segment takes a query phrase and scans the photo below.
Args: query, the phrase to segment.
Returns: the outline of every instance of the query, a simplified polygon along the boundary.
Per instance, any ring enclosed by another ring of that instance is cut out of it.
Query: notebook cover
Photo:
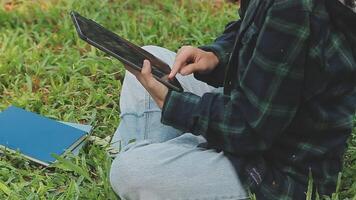
[[[84,131],[89,134],[90,134],[91,130],[92,130],[92,126],[88,125],[78,124],[77,123],[63,122],[61,121],[61,123],[68,125],[73,127]],[[82,142],[71,151],[73,155],[74,155],[78,156],[79,154],[80,149],[82,149],[82,148],[86,142],[86,140],[85,140]]]
[[[57,160],[50,155],[53,154],[61,155],[75,143],[84,138],[88,134],[84,131],[41,116],[37,114],[12,106],[0,113],[0,145],[16,151],[18,150],[27,157],[42,164],[47,165]]]

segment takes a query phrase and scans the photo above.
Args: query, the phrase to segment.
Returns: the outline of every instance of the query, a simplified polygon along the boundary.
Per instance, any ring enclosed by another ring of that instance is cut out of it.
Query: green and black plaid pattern
[[[258,199],[304,199],[310,173],[313,177],[315,187],[319,193],[328,195],[334,191],[338,173],[341,168],[341,161],[346,145],[346,140],[351,133],[352,121],[356,105],[356,64],[349,39],[332,25],[323,0],[251,0],[246,8],[241,11],[241,20],[228,25],[223,35],[212,44],[201,48],[215,53],[220,59],[219,66],[209,74],[194,74],[197,78],[214,86],[224,86],[225,94],[207,93],[200,97],[190,93],[169,92],[162,113],[162,122],[184,131],[204,135],[210,148],[224,151],[231,160],[244,182],[256,195]]]

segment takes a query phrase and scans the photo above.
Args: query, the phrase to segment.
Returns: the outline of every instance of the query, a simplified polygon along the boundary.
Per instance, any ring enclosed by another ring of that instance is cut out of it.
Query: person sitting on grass
[[[120,98],[121,121],[112,141],[123,148],[113,162],[110,174],[110,181],[115,192],[123,199],[135,200],[140,199],[247,199],[250,191],[258,199],[305,199],[309,181],[312,183],[314,194],[330,195],[336,190],[336,181],[342,166],[342,159],[346,146],[346,142],[352,131],[352,120],[356,107],[356,43],[355,32],[348,32],[348,23],[354,23],[353,1],[347,1],[347,8],[344,1],[330,0],[241,0],[240,20],[228,24],[225,31],[213,44],[197,48],[190,46],[183,46],[176,54],[160,47],[146,46],[144,48],[173,67],[169,78],[176,76],[186,91],[182,93],[170,90],[152,77],[150,63],[145,61],[141,72],[126,73]]]

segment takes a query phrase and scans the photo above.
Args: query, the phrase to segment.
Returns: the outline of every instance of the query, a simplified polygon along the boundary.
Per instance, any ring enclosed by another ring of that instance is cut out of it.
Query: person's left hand
[[[148,60],[144,60],[143,67],[141,71],[142,72],[140,72],[136,70],[130,70],[129,66],[127,68],[131,73],[135,75],[138,80],[149,93],[157,104],[160,109],[163,107],[166,97],[168,93],[168,88],[164,85],[155,79],[152,74],[151,71],[152,70],[150,62]]]

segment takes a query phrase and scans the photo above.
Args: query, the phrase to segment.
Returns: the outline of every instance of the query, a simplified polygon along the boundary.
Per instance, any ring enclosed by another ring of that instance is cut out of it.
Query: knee
[[[132,184],[130,180],[133,174],[131,170],[135,165],[125,155],[125,153],[120,153],[114,160],[111,166],[110,173],[110,183],[112,187],[116,194],[121,195],[124,193],[126,193],[128,189],[132,187],[131,184]]]
[[[145,169],[144,165],[143,160],[135,156],[135,152],[131,153],[132,152],[123,152],[118,155],[114,160],[111,167],[110,174],[110,183],[115,193],[121,196],[125,196],[128,194],[132,195],[138,192],[140,188],[144,187],[144,174],[143,170]]]
[[[158,51],[164,48],[158,46],[152,45],[144,45],[146,46],[142,46],[142,50],[143,49],[151,53],[154,52]]]
[[[111,166],[110,173],[109,177],[110,183],[114,191],[119,195],[119,192],[118,192],[121,185],[125,185],[123,182],[127,179],[123,176],[127,176],[126,171],[121,164],[121,158],[119,154],[114,160]]]
[[[176,55],[177,54],[165,48],[157,46],[149,45],[147,46],[143,46],[142,48],[156,57],[160,59],[166,63],[171,67],[173,64]]]
[[[130,82],[130,84],[139,84],[139,83],[136,77],[131,73],[127,71],[125,72],[124,85],[125,83],[126,82]]]
[[[145,107],[147,99],[149,95],[142,85],[139,82],[135,76],[129,72],[126,72],[123,84],[121,89],[120,96],[120,108],[121,114],[128,113],[132,113],[141,114],[145,111]]]

